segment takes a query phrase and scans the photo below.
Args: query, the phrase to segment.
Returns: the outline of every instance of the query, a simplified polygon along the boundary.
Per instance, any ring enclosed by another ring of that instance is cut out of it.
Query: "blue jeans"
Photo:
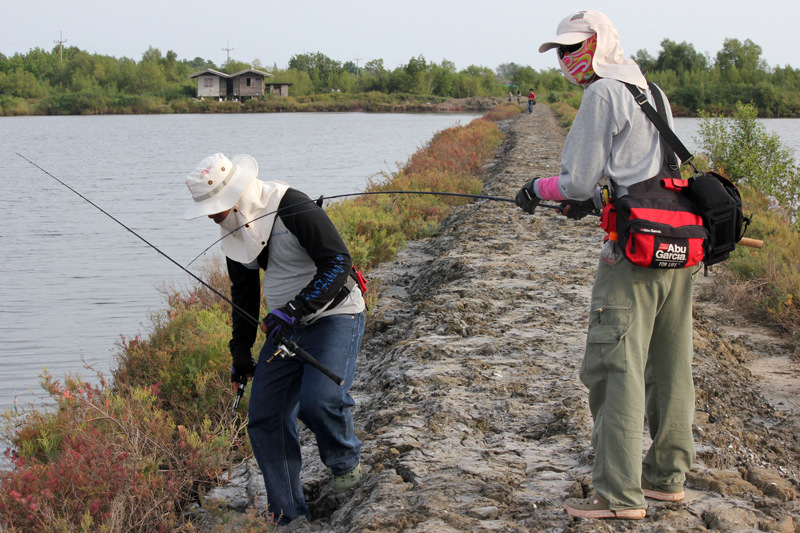
[[[268,509],[282,525],[304,515],[311,519],[299,479],[302,463],[297,420],[301,420],[314,434],[322,462],[331,469],[334,476],[346,474],[353,470],[360,462],[361,443],[354,433],[351,409],[355,403],[349,391],[354,378],[357,356],[363,335],[365,316],[363,312],[358,314],[335,315],[322,318],[310,325],[299,325],[290,330],[285,336],[345,380],[341,387],[319,371],[295,357],[269,359],[276,350],[272,343],[264,342],[253,379],[249,407],[248,432],[255,457],[265,480]]]

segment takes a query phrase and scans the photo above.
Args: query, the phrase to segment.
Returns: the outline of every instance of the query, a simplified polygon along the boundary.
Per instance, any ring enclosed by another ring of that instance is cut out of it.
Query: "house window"
[[[204,78],[204,87],[207,88],[212,88],[214,87],[213,78],[209,77],[205,77],[207,78]]]
[[[251,80],[251,78],[246,78],[246,86],[249,87],[252,85]]]

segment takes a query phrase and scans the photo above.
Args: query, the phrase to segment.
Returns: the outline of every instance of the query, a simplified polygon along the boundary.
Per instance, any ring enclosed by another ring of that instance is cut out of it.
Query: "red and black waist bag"
[[[703,224],[703,218],[683,187],[673,186],[680,178],[679,174],[665,166],[659,174],[652,178],[629,187],[628,194],[616,198],[604,210],[601,225],[609,234],[616,232],[619,245],[626,259],[639,266],[650,268],[683,268],[698,265],[704,259],[704,246],[708,233]]]

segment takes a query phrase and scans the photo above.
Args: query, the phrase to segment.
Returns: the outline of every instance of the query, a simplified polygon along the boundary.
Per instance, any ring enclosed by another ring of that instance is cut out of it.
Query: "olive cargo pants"
[[[651,484],[666,490],[680,490],[695,457],[692,429],[694,410],[694,390],[691,371],[692,355],[692,287],[697,267],[681,269],[650,269],[636,266],[623,258],[617,248],[617,262],[613,266],[600,261],[593,290],[586,350],[580,373],[581,380],[589,388],[589,404],[593,419],[592,442],[595,452],[593,483],[596,492],[609,501],[611,509],[645,507],[641,483],[641,475]],[[642,460],[643,425],[645,416],[653,442]]]

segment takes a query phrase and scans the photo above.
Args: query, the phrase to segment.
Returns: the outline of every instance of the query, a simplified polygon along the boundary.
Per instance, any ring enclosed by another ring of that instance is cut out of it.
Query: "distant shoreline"
[[[222,101],[189,99],[164,103],[141,99],[118,105],[85,107],[83,103],[67,104],[66,108],[80,109],[72,112],[62,110],[44,111],[32,101],[26,106],[6,110],[0,116],[64,116],[182,114],[285,113],[318,112],[410,113],[451,113],[470,112],[483,113],[506,101],[501,97],[485,97],[451,98],[402,96],[398,97],[361,95],[357,96],[339,93],[314,97],[271,97],[263,99],[246,100],[242,102],[228,100]]]

